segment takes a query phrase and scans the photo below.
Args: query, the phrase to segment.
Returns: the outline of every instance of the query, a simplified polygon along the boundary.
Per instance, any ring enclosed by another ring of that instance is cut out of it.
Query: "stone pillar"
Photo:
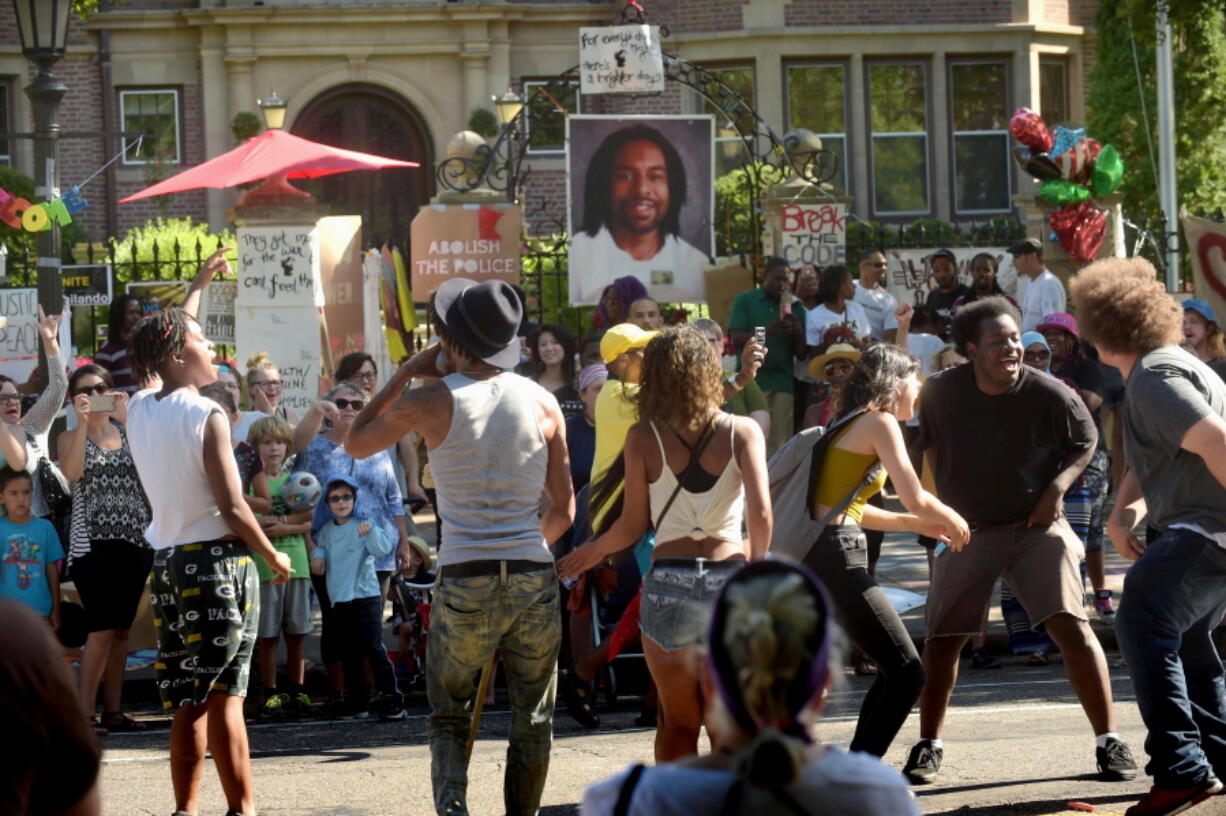
[[[798,177],[794,178],[767,191],[760,200],[764,218],[763,250],[765,255],[779,255],[783,253],[781,222],[781,211],[784,205],[816,205],[842,203],[848,212],[852,205],[852,198],[827,195]],[[825,264],[818,263],[818,266],[845,262],[845,256],[840,259],[831,259]]]
[[[204,30],[201,51],[201,87],[203,110],[208,111],[230,111],[229,89],[226,65],[223,58],[224,44],[221,39],[220,29],[209,27]],[[204,142],[206,159],[220,155],[231,148],[233,140],[230,125],[233,117],[211,116],[205,118]],[[212,229],[219,230],[225,226],[225,207],[232,194],[222,190],[207,190],[209,224]]]

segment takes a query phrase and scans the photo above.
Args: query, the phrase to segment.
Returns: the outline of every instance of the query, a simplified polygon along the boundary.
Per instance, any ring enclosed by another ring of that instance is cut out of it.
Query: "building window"
[[[182,159],[180,149],[180,114],[179,91],[170,89],[119,90],[120,119],[123,131],[143,133],[144,138],[140,145],[131,147],[124,154],[123,163],[129,165],[142,165],[152,163],[179,164]]]
[[[536,154],[559,153],[565,149],[565,120],[567,115],[581,113],[581,102],[578,82],[524,81],[526,113],[525,123],[528,152]]]
[[[970,214],[1008,211],[1011,207],[1011,165],[1009,154],[1008,74],[1005,61],[952,61],[949,66],[952,127],[954,209],[958,213]]]
[[[12,101],[11,94],[11,81],[4,79],[0,79],[0,133],[10,133],[14,119],[11,108]],[[12,166],[11,141],[0,139],[0,166]]]
[[[837,195],[845,195],[848,188],[848,165],[845,115],[847,110],[846,91],[846,67],[842,64],[807,64],[788,66],[785,74],[788,130],[804,127],[821,137],[823,147],[834,153],[837,161],[837,171],[831,182]]]
[[[923,63],[882,62],[868,65],[868,83],[873,199],[873,211],[880,215],[925,215],[931,211],[928,154],[927,65]]]
[[[744,166],[750,159],[741,134],[752,135],[756,129],[756,122],[752,114],[735,103],[738,96],[752,111],[755,98],[755,75],[753,66],[732,66],[712,68],[707,70],[736,95],[728,95],[726,88],[713,84],[709,92],[726,103],[723,107],[701,97],[700,112],[713,114],[715,118],[715,170],[716,179]]]
[[[1039,64],[1040,94],[1041,115],[1050,126],[1068,121],[1067,64],[1063,57],[1042,57]]]

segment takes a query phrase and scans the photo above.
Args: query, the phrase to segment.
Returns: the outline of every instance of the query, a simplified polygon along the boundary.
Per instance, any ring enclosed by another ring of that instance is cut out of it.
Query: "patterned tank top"
[[[91,542],[105,540],[123,540],[139,546],[147,546],[144,533],[151,520],[151,511],[133,461],[126,433],[123,426],[116,424],[121,436],[121,446],[114,451],[97,446],[87,435],[82,478],[74,485],[70,530],[69,562],[86,554],[91,550]]]

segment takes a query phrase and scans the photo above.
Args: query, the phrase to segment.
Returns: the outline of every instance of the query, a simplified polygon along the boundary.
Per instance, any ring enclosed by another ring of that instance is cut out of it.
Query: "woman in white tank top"
[[[695,650],[707,628],[710,605],[725,579],[748,559],[757,560],[765,555],[772,528],[764,440],[760,427],[751,419],[721,412],[723,371],[711,344],[694,328],[683,327],[664,330],[645,349],[638,406],[640,420],[628,433],[624,451],[625,474],[622,510],[608,530],[558,562],[561,577],[575,577],[637,541],[652,525],[657,528],[651,566],[643,580],[641,611],[644,652],[661,700],[655,749],[657,762],[667,762],[696,752],[702,720],[702,700]],[[748,530],[748,549],[741,531],[743,518]]]

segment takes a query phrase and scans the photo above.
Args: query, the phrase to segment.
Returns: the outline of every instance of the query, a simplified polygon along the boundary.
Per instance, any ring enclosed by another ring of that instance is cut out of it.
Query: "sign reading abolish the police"
[[[516,285],[520,280],[520,248],[521,212],[517,204],[499,203],[495,204],[431,204],[421,208],[411,225],[411,287],[415,300],[422,301],[445,280],[456,276],[480,282],[497,279]]]
[[[62,266],[62,282],[65,302],[72,306],[101,306],[110,305],[112,298],[112,277],[110,264],[83,264]]]
[[[646,25],[624,25],[624,26],[580,28],[580,64],[581,94],[618,93],[654,93],[664,91],[665,78],[659,31],[659,27]]]
[[[784,204],[780,209],[780,240],[779,253],[793,269],[810,263],[819,267],[837,264],[844,264],[846,260],[846,226],[844,205],[840,203],[823,204]]]

